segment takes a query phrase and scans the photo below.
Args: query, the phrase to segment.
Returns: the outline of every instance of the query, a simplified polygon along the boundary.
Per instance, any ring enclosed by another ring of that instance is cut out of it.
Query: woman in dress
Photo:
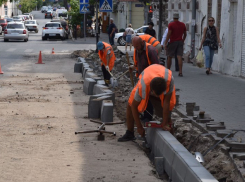
[[[214,26],[215,20],[213,17],[210,17],[208,20],[208,27],[205,27],[203,32],[203,36],[199,50],[201,50],[203,45],[204,55],[205,53],[205,59],[206,73],[207,75],[212,74],[210,70],[212,65],[214,54],[216,49],[217,51],[218,47],[218,42],[219,44],[220,49],[222,46],[219,35],[219,31],[217,27]]]

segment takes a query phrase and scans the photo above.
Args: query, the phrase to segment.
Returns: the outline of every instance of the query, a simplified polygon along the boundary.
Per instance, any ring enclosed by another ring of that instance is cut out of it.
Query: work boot
[[[127,130],[125,134],[120,138],[119,137],[118,142],[122,142],[131,141],[136,139],[134,135],[134,132],[132,132],[128,130]]]

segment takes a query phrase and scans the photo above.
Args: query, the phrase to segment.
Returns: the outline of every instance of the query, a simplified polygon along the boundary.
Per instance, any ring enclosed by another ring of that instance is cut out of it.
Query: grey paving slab
[[[224,121],[227,129],[240,128],[245,128],[245,79],[238,77],[234,77],[213,72],[214,73],[210,75],[206,75],[205,70],[192,66],[192,64],[184,64],[183,71],[183,77],[178,77],[178,72],[173,70],[174,66],[173,64],[172,69],[176,88],[181,89],[176,93],[180,95],[179,101],[183,105],[178,107],[185,112],[185,105],[183,106],[186,102],[194,102],[203,110],[210,114],[211,118],[217,121]],[[245,136],[244,132],[239,134],[245,141]]]

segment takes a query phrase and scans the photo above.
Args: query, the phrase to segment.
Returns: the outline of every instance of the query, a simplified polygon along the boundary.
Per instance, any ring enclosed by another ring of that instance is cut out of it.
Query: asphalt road
[[[56,54],[57,53],[71,52],[75,50],[82,49],[95,49],[95,45],[94,41],[94,37],[91,43],[89,40],[85,41],[81,39],[73,41],[70,39],[64,40],[64,41],[56,39],[50,40],[42,41],[42,28],[45,24],[45,23],[49,21],[48,19],[44,19],[44,14],[38,11],[35,11],[31,13],[34,15],[34,19],[38,20],[39,26],[38,24],[39,31],[38,33],[30,32],[29,33],[29,40],[28,42],[20,41],[16,41],[4,42],[3,38],[4,36],[5,35],[0,35],[0,62],[2,67],[5,71],[8,69],[9,65],[20,61],[25,61],[23,55],[27,55],[34,54],[38,55],[40,50],[44,54],[51,54],[52,50],[53,47]]]

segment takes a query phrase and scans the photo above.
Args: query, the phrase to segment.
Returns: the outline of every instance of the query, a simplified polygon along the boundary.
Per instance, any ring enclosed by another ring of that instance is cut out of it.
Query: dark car
[[[1,25],[3,30],[5,30],[5,29],[7,25],[8,24],[6,19],[0,19],[0,25]]]
[[[65,20],[61,20],[55,19],[56,20],[51,20],[51,22],[60,22],[62,26],[65,31],[65,38],[68,39],[68,34],[69,30],[68,32],[69,29],[68,24]]]
[[[52,18],[52,13],[53,12],[49,11],[45,13],[45,19],[48,18]]]

